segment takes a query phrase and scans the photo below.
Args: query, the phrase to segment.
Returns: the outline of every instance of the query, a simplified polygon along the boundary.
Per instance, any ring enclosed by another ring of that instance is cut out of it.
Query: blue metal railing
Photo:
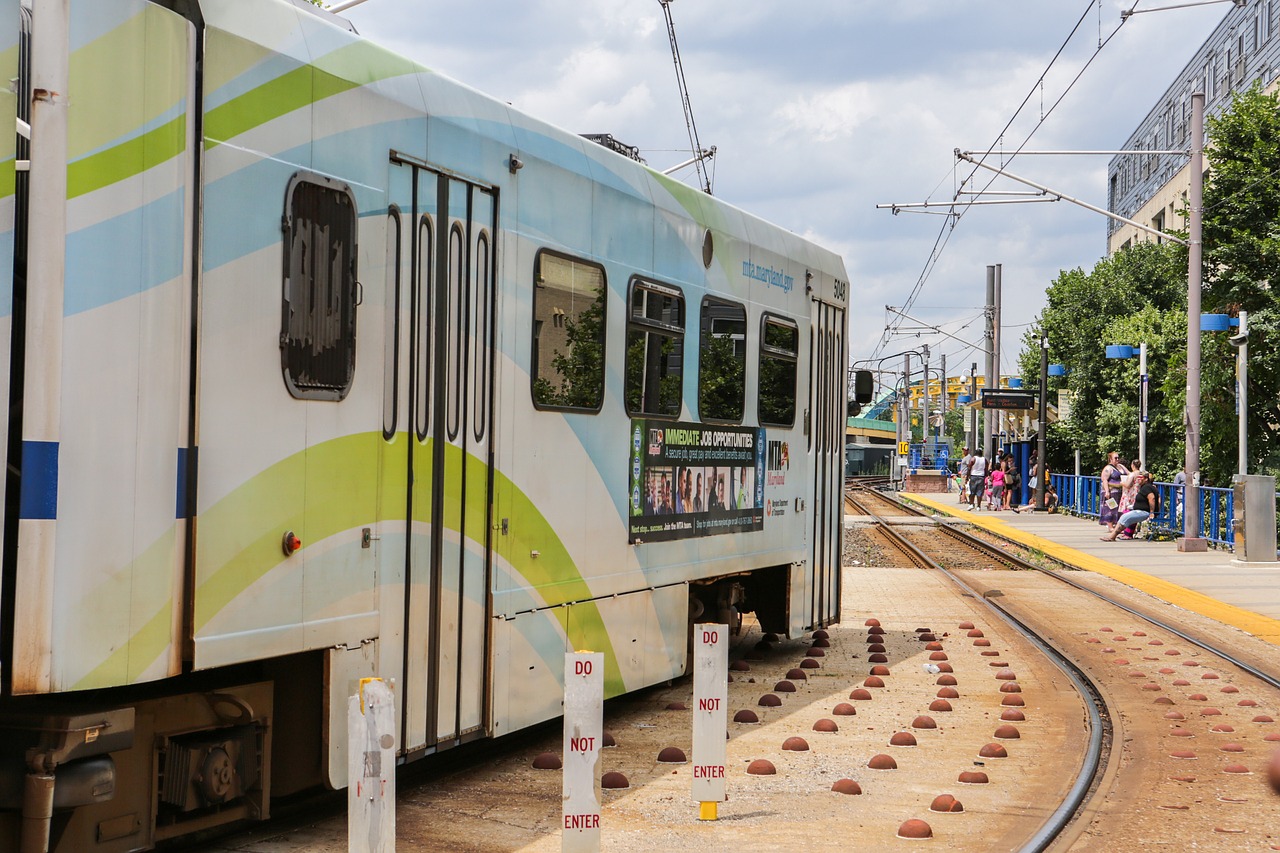
[[[1201,487],[1198,491],[1202,536],[1211,543],[1229,548],[1234,546],[1234,532],[1232,524],[1234,513],[1234,491],[1230,488]],[[1074,515],[1097,518],[1100,514],[1102,497],[1100,477],[1053,474],[1051,480],[1058,492],[1060,507]],[[1184,486],[1168,483],[1155,483],[1160,495],[1160,510],[1147,523],[1162,533],[1183,535],[1185,531],[1183,507]]]

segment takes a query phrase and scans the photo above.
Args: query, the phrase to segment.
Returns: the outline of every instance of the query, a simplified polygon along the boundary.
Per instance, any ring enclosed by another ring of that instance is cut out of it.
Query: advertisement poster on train
[[[660,541],[759,530],[764,526],[765,443],[764,429],[663,421],[633,420],[630,453],[629,542]]]

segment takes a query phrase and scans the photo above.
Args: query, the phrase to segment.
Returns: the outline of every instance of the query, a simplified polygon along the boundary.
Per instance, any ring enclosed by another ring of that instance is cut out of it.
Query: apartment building
[[[1134,153],[1113,156],[1108,166],[1108,210],[1121,216],[1166,231],[1186,228],[1180,211],[1184,208],[1190,181],[1187,153],[1190,148],[1191,94],[1202,90],[1206,97],[1206,116],[1215,115],[1230,105],[1232,93],[1245,90],[1258,80],[1268,89],[1275,87],[1280,70],[1280,0],[1249,0],[1244,5],[1234,5],[1120,148]],[[1108,255],[1139,241],[1152,241],[1161,239],[1118,221],[1108,219]]]

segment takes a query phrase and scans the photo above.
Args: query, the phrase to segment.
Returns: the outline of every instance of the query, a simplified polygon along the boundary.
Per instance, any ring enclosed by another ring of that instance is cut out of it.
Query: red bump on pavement
[[[772,762],[765,759],[756,759],[749,764],[746,772],[751,775],[776,775],[776,769]]]
[[[532,763],[533,769],[546,770],[558,770],[562,768],[562,763],[559,755],[551,752],[544,752],[536,756]]]
[[[676,764],[682,764],[687,762],[687,757],[683,750],[677,747],[670,746],[661,750],[656,758],[659,763]]]
[[[862,790],[859,784],[854,780],[845,778],[837,780],[832,786],[831,790],[834,792],[849,795],[862,795]]]
[[[941,794],[934,798],[930,807],[931,811],[942,813],[958,813],[964,811],[963,806],[955,797],[949,794]]]
[[[900,825],[898,832],[898,837],[905,839],[925,839],[932,838],[932,832],[931,828],[925,821],[917,819],[909,819]]]

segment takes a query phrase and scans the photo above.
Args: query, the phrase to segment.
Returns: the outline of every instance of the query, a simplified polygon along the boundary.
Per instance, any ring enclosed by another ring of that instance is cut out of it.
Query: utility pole
[[[945,418],[947,411],[949,400],[949,394],[947,372],[946,358],[945,353],[940,356],[941,371],[940,410],[939,437],[943,437],[945,430]]]
[[[987,285],[984,342],[986,346],[984,387],[989,388],[998,387],[998,380],[993,386],[993,377],[996,371],[994,358],[996,337],[995,333],[996,265],[987,265]],[[985,407],[981,408],[983,418],[983,445],[988,459],[994,457],[994,447],[992,443],[994,411]]]
[[[1034,496],[1035,511],[1045,511],[1046,470],[1047,392],[1048,372],[1048,354],[1049,344],[1047,335],[1042,328],[1040,339],[1040,390],[1038,403],[1037,440],[1037,451],[1036,488]]]
[[[996,369],[991,372],[994,378],[992,388],[1001,388],[1000,351],[1000,305],[1001,299],[1000,292],[1004,284],[1005,264],[996,264],[996,291],[991,303],[991,360]],[[996,415],[1000,422],[1000,428],[995,431],[1004,434],[1009,418],[1004,409],[996,410]],[[1000,438],[996,438],[997,450],[999,450]]]
[[[968,439],[968,445],[971,453],[978,448],[978,413],[982,411],[980,407],[970,411]],[[976,374],[978,366],[977,362],[973,362],[971,366],[970,383],[970,405],[974,405],[978,401]]]
[[[1239,327],[1235,340],[1240,341],[1237,353],[1237,379],[1238,451],[1238,470],[1240,475],[1248,475],[1247,407],[1248,395],[1247,391],[1248,375],[1247,311],[1241,309],[1238,313]]]
[[[1185,446],[1184,537],[1177,540],[1177,550],[1185,552],[1207,551],[1207,543],[1201,536],[1201,522],[1199,500],[1200,466],[1200,387],[1201,329],[1200,325],[1202,270],[1203,155],[1205,94],[1196,91],[1191,97],[1192,112],[1188,234],[1187,365],[1185,420],[1186,439]]]
[[[931,429],[930,419],[929,366],[930,350],[927,344],[922,346],[923,369],[922,402],[923,417],[922,424],[922,442],[927,445],[930,439]]]

